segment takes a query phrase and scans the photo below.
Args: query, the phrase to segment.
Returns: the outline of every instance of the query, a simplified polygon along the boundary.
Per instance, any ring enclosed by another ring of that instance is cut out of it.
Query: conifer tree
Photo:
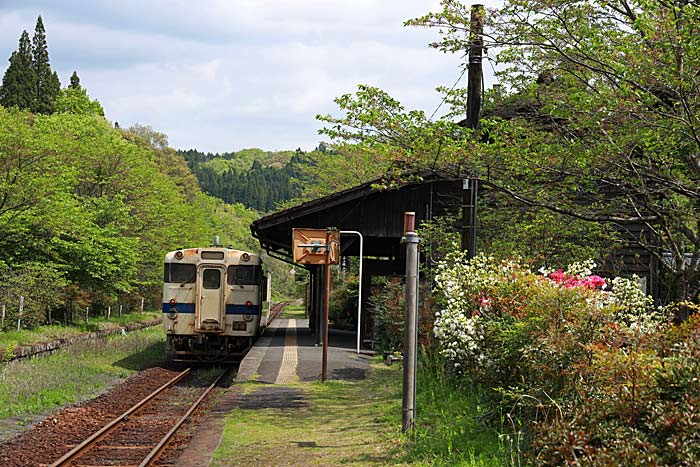
[[[36,76],[36,99],[33,112],[48,114],[53,113],[55,104],[55,100],[60,88],[60,82],[56,73],[51,70],[49,59],[45,30],[41,16],[39,16],[35,27],[35,33],[32,40],[33,48],[33,64]]]
[[[80,79],[78,76],[76,71],[74,71],[70,78],[70,83],[68,87],[72,89],[80,89],[81,87],[80,83]]]
[[[25,29],[20,37],[18,50],[13,52],[9,60],[10,64],[3,77],[2,85],[0,88],[0,103],[5,107],[17,106],[21,109],[31,109],[35,100],[36,76],[32,62],[32,48],[28,33]]]

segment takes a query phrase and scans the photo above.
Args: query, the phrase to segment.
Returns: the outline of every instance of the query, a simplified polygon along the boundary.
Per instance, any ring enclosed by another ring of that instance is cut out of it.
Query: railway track
[[[177,431],[187,420],[228,371],[224,371],[203,391],[197,386],[179,385],[192,371],[188,368],[154,391],[121,415],[111,421],[77,445],[59,459],[48,465],[52,467],[81,467],[114,466],[145,467],[154,465]]]
[[[276,319],[278,315],[290,302],[288,301],[284,301],[283,302],[279,302],[272,304],[270,308],[270,312],[271,318],[268,320],[271,322],[275,319]]]

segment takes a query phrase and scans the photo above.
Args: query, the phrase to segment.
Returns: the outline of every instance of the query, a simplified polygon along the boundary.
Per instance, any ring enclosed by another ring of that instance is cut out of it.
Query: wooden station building
[[[423,221],[446,214],[447,210],[458,208],[462,195],[462,180],[444,177],[434,173],[425,173],[411,181],[407,181],[399,188],[383,190],[376,188],[379,179],[280,211],[261,218],[252,223],[251,232],[270,256],[292,263],[292,228],[337,228],[342,231],[356,231],[362,234],[364,242],[363,248],[362,323],[368,323],[366,306],[372,277],[405,273],[404,251],[401,242],[403,231],[403,214],[407,211],[416,212],[416,227]],[[322,316],[323,266],[306,266],[310,274],[310,299],[307,305],[312,329],[319,330],[320,321],[317,317]],[[341,257],[359,257],[359,238],[355,235],[341,235],[340,252]],[[362,337],[367,336],[370,330],[363,326]]]
[[[415,212],[416,226],[434,217],[457,213],[464,205],[464,179],[447,176],[436,172],[426,172],[405,178],[400,187],[389,189],[376,188],[381,180],[375,180],[262,217],[251,224],[251,231],[262,247],[271,257],[293,264],[292,228],[324,229],[330,227],[345,231],[356,231],[362,234],[364,241],[364,253],[362,291],[362,339],[370,336],[367,302],[372,277],[405,273],[404,249],[401,240],[403,233],[403,213],[407,211]],[[622,249],[616,253],[618,265],[615,272],[624,275],[636,274],[647,280],[647,291],[654,295],[658,293],[657,276],[658,265],[648,253],[640,247],[632,245]],[[320,336],[324,283],[323,266],[297,265],[308,269],[310,276],[310,288],[307,306],[311,328]],[[359,257],[359,238],[355,235],[341,235],[340,257]],[[631,238],[646,234],[636,231],[634,226],[628,226],[624,229]],[[478,209],[489,209],[486,204]]]

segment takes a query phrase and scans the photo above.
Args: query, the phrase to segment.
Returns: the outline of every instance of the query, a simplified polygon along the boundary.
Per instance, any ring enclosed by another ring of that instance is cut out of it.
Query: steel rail
[[[160,441],[143,460],[138,467],[147,467],[158,458],[169,441],[183,423],[187,420],[200,404],[219,382],[228,372],[228,370],[226,370],[216,379],[192,405],[189,409],[177,422],[173,427]]]
[[[189,367],[171,380],[164,384],[134,406],[93,434],[49,466],[52,467],[59,467],[64,466],[88,449],[109,433],[120,423],[124,421],[132,414],[138,410],[156,396],[178,382],[190,373]]]
[[[275,319],[276,319],[279,314],[290,302],[286,301],[282,301],[284,302],[278,302],[272,306],[277,308],[273,311],[271,306],[271,311],[270,313],[273,317],[268,321],[271,322]]]

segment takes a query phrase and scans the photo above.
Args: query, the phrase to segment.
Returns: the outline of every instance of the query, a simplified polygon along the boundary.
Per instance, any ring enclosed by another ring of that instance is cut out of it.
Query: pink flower
[[[487,296],[482,292],[480,292],[477,301],[479,306],[483,308],[487,308],[489,306],[490,302],[490,298]]]
[[[553,272],[549,275],[549,278],[553,280],[557,283],[560,283],[564,281],[567,277],[567,276],[563,271],[562,269],[558,269],[557,271]]]
[[[585,278],[583,285],[589,288],[593,289],[602,288],[606,286],[606,282],[604,278],[596,275],[592,275]]]

